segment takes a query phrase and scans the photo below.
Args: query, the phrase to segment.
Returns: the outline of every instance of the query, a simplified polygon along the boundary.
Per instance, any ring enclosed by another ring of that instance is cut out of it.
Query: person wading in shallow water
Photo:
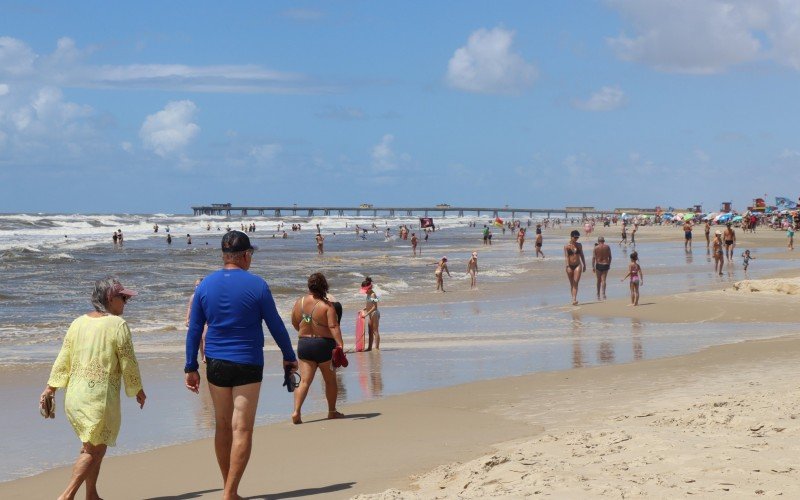
[[[570,237],[570,241],[564,247],[564,252],[566,264],[566,272],[570,284],[572,300],[572,305],[578,305],[577,295],[579,282],[582,274],[586,269],[585,259],[581,243],[577,243],[580,236],[580,232],[576,230],[572,230]]]
[[[592,261],[593,272],[596,274],[597,300],[606,300],[606,281],[608,272],[610,268],[612,257],[610,247],[606,244],[603,235],[598,238],[598,244],[594,247]]]

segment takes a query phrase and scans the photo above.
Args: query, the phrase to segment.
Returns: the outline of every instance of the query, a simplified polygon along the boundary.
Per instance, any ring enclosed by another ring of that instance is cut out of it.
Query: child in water
[[[640,286],[643,286],[643,271],[638,262],[638,252],[631,252],[630,257],[631,262],[629,265],[629,270],[625,277],[624,276],[621,281],[623,281],[630,276],[631,305],[638,306],[639,298],[639,290]]]
[[[747,271],[749,265],[749,261],[755,259],[755,257],[751,256],[750,249],[746,249],[742,255],[743,259],[744,270]]]

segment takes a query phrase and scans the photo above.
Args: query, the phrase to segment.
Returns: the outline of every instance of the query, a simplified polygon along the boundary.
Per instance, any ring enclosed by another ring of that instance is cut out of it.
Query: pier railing
[[[364,215],[376,217],[383,216],[422,216],[427,217],[436,215],[444,217],[448,215],[462,217],[466,215],[490,215],[494,217],[508,217],[515,218],[527,216],[533,218],[535,214],[540,216],[569,218],[578,215],[582,217],[595,216],[612,216],[621,214],[618,209],[602,210],[590,207],[539,208],[487,207],[423,206],[404,207],[390,206],[385,207],[343,206],[333,207],[312,205],[272,206],[235,206],[227,204],[214,204],[191,207],[195,215],[240,216],[273,216],[278,217],[291,215],[311,216],[320,215],[327,216]],[[642,209],[635,212],[629,209],[630,215],[654,215],[655,209]]]

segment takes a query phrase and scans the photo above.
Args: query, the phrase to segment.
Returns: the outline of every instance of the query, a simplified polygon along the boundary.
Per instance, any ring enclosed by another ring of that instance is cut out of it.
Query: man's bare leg
[[[222,500],[238,500],[238,487],[242,478],[251,454],[254,423],[260,391],[261,382],[234,387],[232,390],[233,400],[232,434],[232,445],[230,450],[229,469]]]
[[[226,387],[220,387],[209,383],[209,389],[214,406],[215,420],[215,437],[214,441],[216,457],[224,483],[226,485],[230,467],[230,460],[232,441],[232,429],[233,401],[232,388]]]

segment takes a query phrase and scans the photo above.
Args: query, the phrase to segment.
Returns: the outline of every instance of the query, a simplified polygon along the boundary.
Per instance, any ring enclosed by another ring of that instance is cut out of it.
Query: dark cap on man
[[[223,253],[230,253],[241,252],[249,250],[255,250],[258,248],[251,245],[249,237],[243,232],[234,230],[228,232],[223,236],[221,246]]]

